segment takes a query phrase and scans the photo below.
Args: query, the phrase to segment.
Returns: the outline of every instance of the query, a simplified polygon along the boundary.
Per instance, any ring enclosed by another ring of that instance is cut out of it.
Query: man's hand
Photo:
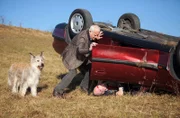
[[[95,46],[99,43],[92,42],[90,45],[89,51],[92,51],[93,46]]]
[[[95,39],[99,39],[98,40],[102,38],[103,35],[103,31],[100,31],[99,35],[95,37],[97,38]]]

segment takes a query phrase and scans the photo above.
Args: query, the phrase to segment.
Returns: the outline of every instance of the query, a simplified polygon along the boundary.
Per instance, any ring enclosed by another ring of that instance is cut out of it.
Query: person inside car
[[[72,40],[64,50],[62,54],[62,61],[64,65],[69,71],[69,73],[64,76],[59,84],[55,87],[53,92],[53,96],[58,97],[64,98],[64,89],[68,87],[72,81],[73,79],[77,74],[77,68],[81,66],[82,64],[87,66],[86,67],[88,68],[85,73],[84,79],[81,81],[80,86],[83,91],[87,92],[88,90],[89,79],[89,75],[90,63],[89,56],[92,50],[93,46],[95,46],[98,44],[92,41],[98,40],[102,38],[103,33],[98,25],[93,25],[88,29],[84,30],[75,36]]]

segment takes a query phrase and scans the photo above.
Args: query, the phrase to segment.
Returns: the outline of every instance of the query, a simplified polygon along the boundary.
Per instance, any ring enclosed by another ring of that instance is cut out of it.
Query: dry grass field
[[[167,118],[180,118],[180,97],[166,94],[162,95],[155,95],[155,94],[144,96],[132,96],[128,94],[121,97],[109,96],[95,97],[91,95],[89,96],[81,91],[78,86],[75,90],[72,91],[68,94],[67,99],[60,99],[52,97],[52,91],[56,84],[61,80],[56,77],[59,75],[67,72],[62,63],[61,62],[61,57],[53,50],[52,45],[53,39],[50,32],[43,32],[36,30],[15,27],[9,26],[0,25],[0,117],[3,118],[68,118],[130,118],[128,117],[147,118],[151,117],[160,118],[158,117]],[[39,85],[38,97],[35,98],[28,94],[23,98],[17,95],[12,95],[8,87],[7,82],[7,73],[9,68],[12,63],[17,62],[29,62],[30,60],[29,52],[31,52],[35,55],[41,53],[39,52],[44,51],[45,61],[45,67],[42,73]]]

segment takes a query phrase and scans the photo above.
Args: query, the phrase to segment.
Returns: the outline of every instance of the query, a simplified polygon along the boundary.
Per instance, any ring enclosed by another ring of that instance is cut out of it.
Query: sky
[[[175,36],[180,36],[180,0],[0,0],[0,22],[2,25],[2,19],[4,19],[4,23],[8,25],[10,24],[14,26],[23,26],[21,27],[36,29],[44,31],[53,31],[54,27],[59,23],[64,22],[68,23],[69,17],[73,10],[80,8],[88,10],[91,14],[94,22],[98,21],[111,23],[116,27],[119,17],[125,13],[132,13],[136,14],[139,18],[141,23],[141,28],[159,32],[162,33]]]

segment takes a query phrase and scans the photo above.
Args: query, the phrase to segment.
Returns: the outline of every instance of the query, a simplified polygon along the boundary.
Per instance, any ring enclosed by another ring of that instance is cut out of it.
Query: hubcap
[[[75,32],[76,34],[80,32],[81,31],[82,31],[84,24],[84,20],[81,14],[77,13],[75,13],[72,17],[70,23],[71,28],[74,34]]]

